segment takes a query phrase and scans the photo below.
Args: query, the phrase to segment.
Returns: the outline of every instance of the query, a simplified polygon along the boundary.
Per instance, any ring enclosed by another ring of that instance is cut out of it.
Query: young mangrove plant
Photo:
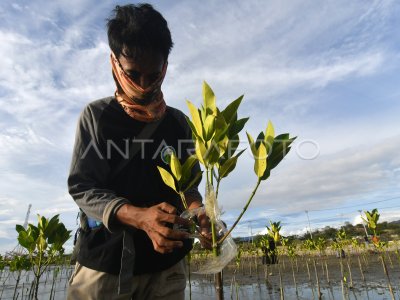
[[[362,220],[367,224],[368,228],[372,231],[373,237],[377,237],[377,228],[378,222],[380,215],[378,212],[378,210],[376,208],[371,211],[365,211],[365,217],[362,217]]]
[[[33,297],[38,300],[38,291],[40,278],[50,265],[55,261],[57,257],[63,254],[64,250],[63,246],[67,240],[71,237],[71,231],[67,230],[63,223],[59,222],[59,214],[49,219],[42,216],[38,215],[38,222],[37,227],[29,223],[26,230],[22,225],[16,225],[16,230],[18,233],[18,241],[20,245],[28,251],[28,255],[34,275],[33,288]]]
[[[235,169],[239,157],[245,150],[237,151],[240,143],[239,134],[249,118],[238,119],[237,111],[243,99],[243,95],[232,102],[224,109],[219,109],[216,104],[216,97],[212,89],[207,83],[203,82],[202,94],[204,103],[198,108],[191,102],[187,101],[191,117],[186,119],[191,129],[195,148],[195,155],[197,159],[205,168],[206,185],[205,204],[205,212],[211,223],[211,241],[213,254],[216,258],[222,253],[225,246],[233,249],[225,259],[225,264],[235,257],[236,253],[236,247],[229,235],[239,222],[248,208],[262,181],[268,179],[272,170],[279,164],[289,151],[294,138],[290,138],[288,133],[276,136],[272,123],[268,122],[266,130],[260,133],[255,141],[248,132],[247,136],[252,154],[254,158],[254,172],[257,178],[255,186],[241,212],[228,231],[221,221],[221,212],[218,203],[220,182],[225,178]],[[171,173],[164,169],[159,168],[160,172],[165,183],[180,194],[179,181],[182,176],[179,171],[177,160],[171,161]],[[222,278],[220,274],[217,278],[217,297],[222,300]],[[224,264],[220,264],[218,272],[222,270]],[[175,180],[179,184],[176,189]]]
[[[277,247],[281,239],[280,231],[281,229],[280,221],[276,222],[274,222],[270,221],[270,226],[266,226],[267,230],[266,240],[264,244],[264,248],[262,249],[266,258],[267,264],[274,264],[278,262],[278,254]]]
[[[385,253],[384,249],[387,247],[387,243],[380,240],[377,229],[380,215],[377,209],[376,208],[371,211],[365,211],[365,218],[363,217],[363,221],[367,223],[368,228],[371,230],[373,235],[372,240],[374,246],[378,252],[381,260],[384,273],[385,274],[388,281],[388,286],[392,299],[395,299],[393,289],[387,267],[384,254]]]

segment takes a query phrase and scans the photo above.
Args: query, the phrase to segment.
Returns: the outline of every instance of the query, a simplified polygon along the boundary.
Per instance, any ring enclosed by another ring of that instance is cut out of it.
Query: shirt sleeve
[[[115,212],[123,205],[129,203],[128,199],[122,197],[118,197],[114,191],[106,188],[107,179],[110,173],[110,167],[107,158],[105,148],[102,144],[102,142],[97,133],[97,120],[95,119],[93,110],[88,105],[80,116],[77,127],[74,147],[71,165],[68,180],[68,189],[70,194],[81,210],[89,217],[103,222],[106,228],[111,231],[115,230],[118,226],[115,220]]]

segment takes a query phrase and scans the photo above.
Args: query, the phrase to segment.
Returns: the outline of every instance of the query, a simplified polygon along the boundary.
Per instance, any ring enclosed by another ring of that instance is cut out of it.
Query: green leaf
[[[172,173],[177,180],[178,181],[181,179],[182,175],[182,168],[179,160],[176,156],[174,152],[173,154],[172,152],[170,160],[170,165]]]
[[[221,113],[217,113],[217,115],[215,119],[215,130],[214,141],[217,142],[218,142],[223,139],[227,132],[229,128],[222,114]]]
[[[207,148],[207,152],[206,156],[208,165],[213,165],[217,163],[220,156],[220,150],[218,144],[212,143],[208,149]]]
[[[214,93],[210,86],[208,85],[206,81],[203,81],[203,86],[202,91],[204,102],[204,108],[205,106],[206,110],[210,110],[212,113],[216,113],[216,98]]]
[[[223,165],[227,159],[232,158],[235,153],[240,143],[240,140],[238,135],[235,136],[229,139],[226,150],[225,149],[224,154],[219,160],[219,165]]]
[[[173,177],[168,171],[161,167],[157,166],[158,169],[163,180],[165,184],[171,188],[176,192],[177,192],[174,179]]]
[[[32,252],[35,248],[35,241],[32,236],[28,235],[29,234],[25,231],[21,231],[18,236],[18,241],[21,246],[25,248],[30,252]]]
[[[47,246],[47,244],[46,240],[43,236],[39,236],[38,242],[37,244],[39,251],[43,251],[42,252],[46,250]]]
[[[201,105],[201,108],[199,109],[201,120],[205,120],[207,116],[207,109],[203,106],[205,105]]]
[[[244,127],[246,123],[249,119],[248,116],[247,118],[243,118],[236,121],[232,124],[230,125],[229,132],[229,137],[232,137],[240,133]]]
[[[218,158],[223,156],[225,153],[228,147],[229,143],[229,138],[227,136],[223,136],[225,137],[217,143],[219,144],[217,144],[219,149],[219,156]]]
[[[262,181],[268,179],[268,178],[270,175],[270,170],[268,166],[270,165],[267,163],[267,168],[262,177],[260,178]]]
[[[235,168],[239,157],[245,150],[241,150],[237,155],[230,158],[226,160],[224,164],[220,167],[219,172],[219,176],[220,178],[224,178],[228,176]]]
[[[260,132],[255,142],[255,146],[258,150],[258,148],[261,143],[265,143],[264,142],[265,137],[264,132]]]
[[[191,129],[193,136],[194,136],[193,139],[198,139],[202,140],[202,138],[203,137],[199,136],[193,123],[186,115],[185,117],[187,122]]]
[[[21,225],[17,224],[16,226],[16,230],[18,233],[22,231],[26,231],[24,227]]]
[[[183,186],[190,178],[192,174],[192,170],[194,166],[198,160],[196,156],[197,155],[192,155],[188,157],[182,167],[182,175],[181,182]]]
[[[275,135],[275,133],[273,125],[271,121],[269,121],[266,130],[265,137],[264,141],[265,139],[267,153],[269,154],[272,147],[273,147],[273,143]]]
[[[38,213],[37,217],[38,216],[39,223],[38,224],[38,229],[44,231],[46,229],[47,225],[47,219],[45,217],[41,216]]]
[[[248,140],[253,156],[256,156],[257,152],[254,141],[253,137],[247,132],[246,133]]]
[[[44,232],[45,237],[47,238],[51,238],[57,230],[59,226],[59,215],[57,214],[48,221],[48,224]]]
[[[204,165],[206,165],[207,161],[206,154],[207,156],[207,150],[204,144],[201,140],[196,140],[195,143],[195,152],[198,160]]]
[[[34,240],[38,240],[37,239],[39,235],[39,231],[38,227],[35,226],[31,224],[28,224],[27,234],[28,233]]]
[[[194,106],[194,104],[187,100],[187,104],[189,108],[190,113],[192,117],[191,121],[195,129],[196,135],[202,137],[203,128],[198,109]]]
[[[237,111],[239,107],[244,96],[245,95],[241,95],[240,97],[229,104],[222,112],[224,118],[229,125],[233,120],[234,122],[235,117],[237,117]]]
[[[290,145],[294,140],[296,138],[288,139],[281,139],[277,137],[274,140],[272,150],[268,158],[268,169],[271,170],[275,168],[289,152],[291,148],[290,149]]]
[[[254,171],[258,178],[261,178],[264,174],[265,171],[267,167],[267,154],[265,145],[262,143],[261,142],[257,150],[255,158]]]
[[[212,137],[215,131],[215,125],[214,127],[215,121],[215,116],[213,115],[208,115],[205,120],[204,125],[204,139],[205,141],[209,141]]]

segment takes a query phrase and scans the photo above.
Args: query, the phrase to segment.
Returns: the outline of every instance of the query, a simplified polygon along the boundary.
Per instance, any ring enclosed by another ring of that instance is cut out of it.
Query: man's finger
[[[176,210],[177,211],[175,207],[170,204],[166,202],[163,202],[159,204],[158,207],[163,211],[170,214],[176,214]]]
[[[199,224],[199,225],[201,229],[201,234],[203,235],[207,235],[211,230],[211,224],[208,217],[205,213],[202,213],[197,216],[197,217]]]
[[[189,233],[182,231],[178,230],[174,230],[167,227],[161,227],[158,232],[164,237],[171,240],[181,240],[186,239],[190,237]]]
[[[184,218],[178,216],[174,214],[170,214],[164,213],[162,214],[160,214],[159,219],[160,222],[166,222],[172,224],[177,224],[181,225],[188,226],[190,225],[190,221]]]
[[[159,247],[166,248],[179,248],[183,246],[183,242],[181,241],[175,241],[167,239],[160,234],[161,233],[156,233],[154,237],[153,238]]]

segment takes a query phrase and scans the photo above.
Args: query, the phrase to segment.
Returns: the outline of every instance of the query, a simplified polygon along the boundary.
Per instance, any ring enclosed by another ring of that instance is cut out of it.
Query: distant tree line
[[[342,227],[338,228],[327,226],[321,229],[318,229],[312,232],[313,239],[317,239],[321,237],[327,240],[332,240],[336,237],[337,233],[340,229],[344,229],[348,237],[355,237],[364,238],[365,234],[365,230],[363,225],[361,224],[352,225],[350,222],[346,222]],[[387,222],[383,222],[378,224],[378,231],[379,231],[381,240],[386,241],[395,239],[397,240],[400,235],[400,219],[399,221]],[[309,233],[301,235],[295,235],[287,236],[288,240],[292,241],[296,240],[303,241],[311,238]],[[235,238],[236,242],[250,241],[250,238]],[[253,242],[256,243],[260,241],[263,236],[259,235],[254,237]],[[369,236],[372,233],[367,229]]]

